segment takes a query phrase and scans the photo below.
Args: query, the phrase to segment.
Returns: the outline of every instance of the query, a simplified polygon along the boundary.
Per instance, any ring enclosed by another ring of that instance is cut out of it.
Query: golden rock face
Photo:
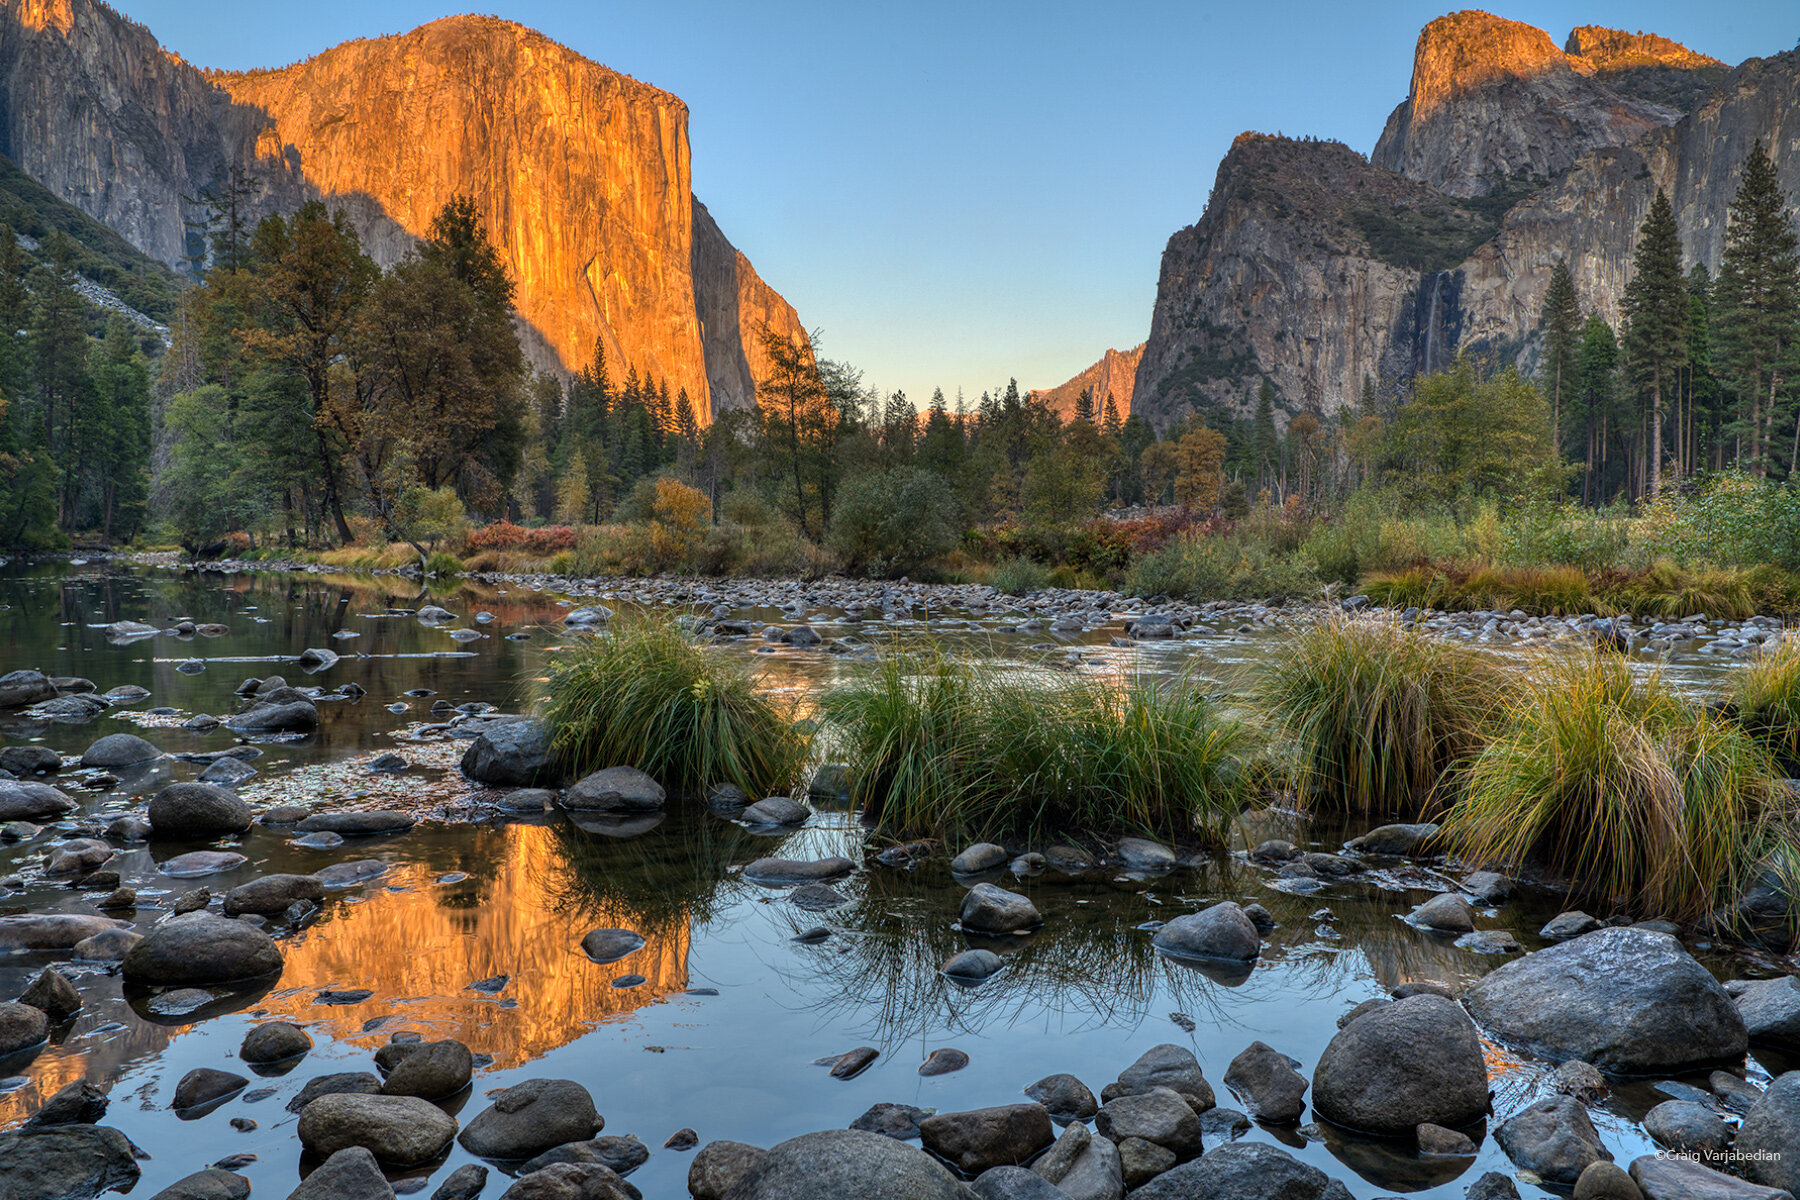
[[[33,176],[155,257],[178,266],[189,252],[187,225],[202,214],[190,199],[238,171],[252,184],[252,216],[290,209],[311,196],[347,210],[373,257],[386,266],[403,256],[453,195],[472,195],[516,282],[521,332],[533,365],[567,373],[590,362],[598,338],[618,379],[629,364],[676,393],[685,388],[699,415],[753,404],[761,327],[795,339],[804,331],[792,307],[762,281],[692,197],[686,106],[679,98],[600,65],[521,25],[486,17],[448,17],[398,36],[349,42],[289,67],[240,73],[202,73],[159,47],[150,32],[91,0],[0,0],[0,144]]]
[[[1123,351],[1109,348],[1100,360],[1062,384],[1050,389],[1034,390],[1033,395],[1045,399],[1052,409],[1066,421],[1074,415],[1079,394],[1085,388],[1091,389],[1097,415],[1103,415],[1106,398],[1110,393],[1121,417],[1129,416],[1137,371],[1143,356],[1144,344]]]

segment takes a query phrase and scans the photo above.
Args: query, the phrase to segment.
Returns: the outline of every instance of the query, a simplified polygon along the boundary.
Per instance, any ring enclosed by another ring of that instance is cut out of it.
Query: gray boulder
[[[1480,1118],[1488,1108],[1488,1078],[1481,1043],[1473,1024],[1454,1002],[1432,994],[1417,994],[1371,1011],[1339,1030],[1320,1057],[1313,1078],[1313,1105],[1320,1115],[1350,1129],[1387,1136],[1407,1135],[1426,1122],[1456,1129]]]
[[[0,769],[15,777],[59,773],[62,767],[62,757],[57,751],[45,746],[29,744],[0,748]]]
[[[726,1200],[824,1200],[828,1197],[854,1197],[858,1200],[974,1200],[976,1194],[924,1151],[882,1135],[847,1129],[810,1133],[781,1143],[765,1152],[726,1193]]]
[[[53,967],[46,967],[36,976],[19,997],[19,1002],[41,1010],[54,1020],[61,1020],[72,1015],[82,1007],[80,995],[66,976]]]
[[[1735,998],[1751,1043],[1770,1046],[1790,1052],[1800,1051],[1800,979],[1790,975],[1768,980],[1749,982],[1736,992]]]
[[[252,980],[279,973],[284,965],[281,952],[264,932],[245,922],[198,911],[169,918],[154,926],[125,956],[121,969],[128,985],[163,987],[198,987]]]
[[[999,1166],[982,1173],[972,1184],[972,1190],[983,1200],[1067,1200],[1067,1195],[1045,1179],[1026,1168],[1015,1166]]]
[[[1223,901],[1198,912],[1184,914],[1173,919],[1156,931],[1152,942],[1158,950],[1173,957],[1246,962],[1254,960],[1260,956],[1261,941],[1254,924],[1241,907],[1231,901]]]
[[[1647,1200],[1791,1200],[1794,1193],[1724,1174],[1701,1163],[1686,1159],[1660,1156],[1644,1156],[1633,1161],[1629,1174]]]
[[[538,720],[520,719],[488,724],[473,741],[461,759],[461,771],[472,781],[494,787],[524,787],[555,782],[558,774],[555,768],[548,729]]]
[[[115,768],[131,766],[160,758],[159,749],[148,741],[136,735],[125,733],[116,733],[101,738],[90,745],[80,758],[81,766],[85,768]]]
[[[332,833],[344,837],[372,837],[389,836],[406,832],[416,824],[416,817],[397,810],[369,810],[314,814],[306,817],[295,824],[294,828],[299,834],[320,833]]]
[[[646,812],[663,810],[666,800],[666,793],[662,786],[642,771],[629,766],[615,766],[590,774],[571,786],[561,800],[562,807],[573,811]]]
[[[1349,841],[1346,848],[1354,853],[1393,856],[1413,856],[1423,852],[1439,832],[1439,826],[1431,823],[1393,824],[1381,826]]]
[[[604,1125],[586,1088],[574,1081],[562,1079],[531,1079],[492,1095],[492,1103],[467,1124],[458,1139],[463,1148],[478,1157],[498,1159],[527,1159],[561,1144],[591,1139]]]
[[[314,1077],[306,1082],[297,1094],[287,1102],[286,1110],[293,1113],[301,1112],[311,1103],[322,1096],[341,1093],[372,1094],[379,1092],[381,1081],[376,1075],[368,1072],[337,1072]]]
[[[521,1175],[501,1195],[501,1200],[642,1200],[641,1192],[604,1165],[591,1163],[556,1163],[537,1171]]]
[[[1667,1150],[1698,1158],[1704,1161],[1720,1161],[1733,1136],[1733,1129],[1709,1105],[1689,1100],[1674,1099],[1658,1104],[1647,1112],[1642,1121],[1643,1128],[1657,1144]]]
[[[0,1058],[44,1043],[49,1037],[50,1019],[44,1011],[31,1005],[17,1002],[0,1003]]]
[[[179,1180],[153,1195],[149,1200],[245,1200],[251,1190],[249,1181],[236,1173],[214,1167],[209,1167]]]
[[[597,1137],[587,1141],[566,1143],[526,1161],[519,1169],[521,1175],[533,1172],[558,1162],[585,1163],[598,1163],[622,1175],[648,1160],[649,1149],[635,1137]]]
[[[131,1142],[119,1130],[95,1125],[63,1124],[46,1127],[0,1132],[0,1195],[12,1200],[92,1200],[106,1192],[129,1190],[141,1175]]]
[[[1412,923],[1436,931],[1459,933],[1468,933],[1474,931],[1474,913],[1467,901],[1460,895],[1453,893],[1443,893],[1421,904],[1410,916]]]
[[[259,774],[259,770],[243,760],[233,757],[221,757],[210,763],[197,777],[197,782],[230,788],[234,788]]]
[[[689,1193],[696,1200],[722,1200],[735,1184],[759,1164],[767,1153],[762,1148],[726,1140],[718,1140],[701,1147],[690,1166],[687,1178]]]
[[[1240,1200],[1353,1200],[1350,1192],[1339,1182],[1272,1145],[1255,1142],[1232,1142],[1218,1147],[1200,1157],[1156,1177],[1131,1193],[1132,1200],[1193,1200],[1200,1197]]]
[[[645,939],[635,931],[624,929],[597,929],[589,931],[582,939],[580,948],[595,963],[606,964],[618,961],[643,948],[646,944]]]
[[[1790,1071],[1776,1078],[1740,1124],[1735,1145],[1745,1177],[1756,1183],[1786,1190],[1800,1197],[1800,1071]]]
[[[1075,1156],[1067,1171],[1057,1183],[1058,1188],[1072,1200],[1122,1200],[1125,1193],[1121,1155],[1112,1142],[1105,1138],[1095,1137],[1089,1140]],[[1039,1164],[1033,1164],[1034,1172]]]
[[[285,1061],[307,1053],[314,1046],[311,1037],[300,1027],[290,1022],[277,1020],[263,1023],[250,1030],[245,1036],[240,1048],[240,1058],[250,1064],[265,1064]]]
[[[1592,1162],[1612,1160],[1582,1104],[1573,1097],[1558,1095],[1539,1101],[1508,1118],[1495,1129],[1495,1139],[1514,1163],[1550,1183],[1573,1185]]]
[[[1004,866],[1011,858],[1004,846],[994,843],[976,843],[963,850],[952,859],[950,865],[952,872],[956,874],[977,874]]]
[[[384,1095],[412,1096],[427,1100],[437,1100],[456,1094],[471,1085],[473,1057],[467,1045],[453,1039],[421,1043],[393,1067],[381,1089]]]
[[[15,710],[56,698],[58,694],[56,687],[47,676],[36,670],[15,670],[0,677],[0,710]]]
[[[1119,1097],[1144,1094],[1157,1088],[1168,1088],[1183,1096],[1196,1113],[1203,1113],[1215,1105],[1215,1091],[1205,1078],[1194,1054],[1185,1047],[1164,1043],[1147,1050],[1112,1083],[1103,1088],[1101,1098],[1104,1103]]]
[[[0,950],[14,951],[33,950],[68,950],[88,938],[105,931],[121,927],[125,923],[106,917],[67,913],[25,914],[0,917]]]
[[[432,1194],[431,1200],[476,1200],[486,1186],[490,1170],[484,1165],[470,1163],[459,1167],[448,1176]]]
[[[967,892],[960,907],[959,920],[965,930],[981,933],[1012,933],[1036,928],[1044,923],[1042,916],[1029,899],[989,883],[979,883]]]
[[[1055,1140],[1048,1111],[1036,1103],[1006,1105],[930,1116],[919,1123],[921,1141],[925,1148],[952,1163],[966,1174],[974,1175],[995,1166],[1021,1164]]]
[[[1286,1056],[1257,1040],[1234,1058],[1223,1077],[1225,1083],[1244,1105],[1249,1115],[1265,1121],[1284,1123],[1297,1121],[1304,1110],[1307,1082]]]
[[[224,723],[229,728],[244,733],[309,732],[319,727],[318,711],[313,703],[305,699],[294,699],[284,702],[259,702],[244,712],[228,717]]]
[[[1539,936],[1551,941],[1560,941],[1581,936],[1602,928],[1602,924],[1594,917],[1578,910],[1571,910],[1560,913],[1544,925],[1539,932]]]
[[[1072,1074],[1060,1073],[1047,1076],[1023,1090],[1026,1095],[1046,1108],[1053,1120],[1064,1124],[1092,1119],[1098,1110],[1098,1104],[1090,1089]]]
[[[5,779],[0,781],[0,822],[27,821],[41,822],[61,816],[78,808],[76,802],[60,790],[47,784],[32,781]]]
[[[1494,1036],[1552,1058],[1580,1058],[1607,1072],[1622,1074],[1673,1074],[1743,1057],[1749,1041],[1745,1025],[1737,1007],[1714,977],[1667,934],[1627,927],[1602,929],[1505,963],[1479,981],[1463,998],[1471,1015]]]
[[[795,860],[771,857],[759,858],[745,868],[744,877],[756,883],[771,886],[827,881],[852,873],[856,864],[841,855],[818,860]]]
[[[372,1154],[365,1148],[358,1146],[337,1151],[307,1176],[289,1196],[287,1200],[394,1200],[395,1194]]]
[[[188,1071],[177,1084],[171,1107],[178,1111],[202,1107],[227,1098],[247,1086],[248,1081],[244,1076],[213,1068],[201,1067]]]
[[[368,1150],[380,1161],[406,1166],[427,1162],[442,1152],[456,1135],[457,1122],[439,1107],[417,1097],[342,1093],[321,1096],[302,1109],[297,1130],[302,1145],[310,1152],[324,1157],[357,1145]]]
[[[269,915],[283,912],[295,902],[321,903],[324,896],[324,887],[317,875],[275,874],[262,877],[231,889],[224,898],[224,912],[228,917],[246,913]]]
[[[773,827],[796,826],[803,824],[812,814],[812,809],[787,797],[775,796],[766,798],[748,806],[742,810],[740,817],[746,824]]]
[[[1199,1117],[1183,1096],[1167,1088],[1158,1087],[1144,1093],[1116,1097],[1102,1106],[1095,1119],[1095,1130],[1121,1147],[1129,1139],[1139,1139],[1169,1151],[1175,1162],[1198,1156],[1202,1149],[1203,1133]]]
[[[205,839],[243,832],[251,826],[254,814],[246,803],[225,788],[206,783],[175,783],[162,788],[150,801],[148,812],[154,838]]]

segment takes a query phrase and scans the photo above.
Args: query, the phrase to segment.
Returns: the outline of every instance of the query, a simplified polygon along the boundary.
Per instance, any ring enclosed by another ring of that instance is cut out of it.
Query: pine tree
[[[1800,331],[1800,268],[1794,228],[1774,166],[1758,141],[1744,162],[1740,185],[1730,206],[1725,248],[1715,289],[1715,348],[1723,373],[1736,392],[1741,411],[1734,426],[1753,469],[1759,475],[1767,473],[1769,443],[1783,385],[1786,360],[1792,356]]]
[[[150,425],[149,408],[149,373],[123,318],[115,314],[109,319],[106,338],[94,346],[89,358],[93,387],[92,423],[83,432],[82,463],[91,474],[99,499],[100,533],[106,539],[130,540],[142,523],[148,491]]]
[[[1077,395],[1074,406],[1074,420],[1091,425],[1096,422],[1096,409],[1093,391],[1091,386],[1084,386]]]
[[[1589,316],[1584,326],[1579,353],[1579,375],[1577,398],[1585,433],[1583,500],[1593,506],[1602,503],[1606,460],[1606,428],[1613,409],[1617,343],[1611,327],[1597,313]]]
[[[1121,436],[1123,429],[1123,422],[1113,393],[1109,390],[1106,395],[1103,408],[1102,425],[1103,432],[1109,437],[1117,439]]]
[[[1267,487],[1274,480],[1280,459],[1280,444],[1273,413],[1275,390],[1272,382],[1265,375],[1258,388],[1251,453],[1259,490]]]
[[[1650,405],[1646,492],[1653,497],[1660,491],[1663,450],[1664,389],[1673,390],[1686,359],[1687,304],[1680,235],[1667,194],[1659,188],[1641,230],[1633,261],[1633,275],[1625,290],[1623,310],[1628,323],[1627,348],[1634,372],[1649,389]]]
[[[1554,266],[1540,317],[1544,340],[1540,377],[1551,405],[1553,446],[1560,448],[1565,396],[1573,392],[1578,366],[1581,319],[1579,303],[1567,260],[1559,257]]]

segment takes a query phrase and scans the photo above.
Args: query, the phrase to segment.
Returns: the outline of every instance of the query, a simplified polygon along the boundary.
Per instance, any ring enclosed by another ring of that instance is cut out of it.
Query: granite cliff
[[[1107,349],[1101,359],[1064,383],[1050,389],[1034,389],[1031,396],[1045,400],[1065,421],[1074,414],[1078,396],[1084,388],[1091,389],[1097,416],[1103,416],[1106,398],[1110,394],[1121,417],[1129,415],[1137,370],[1142,358],[1144,344],[1127,350]]]
[[[1749,61],[1732,70],[1666,39],[1587,26],[1574,30],[1561,50],[1543,31],[1475,12],[1434,20],[1419,38],[1411,87],[1368,160],[1342,144],[1243,135],[1222,162],[1209,204],[1198,223],[1174,234],[1165,249],[1150,333],[1134,388],[1134,407],[1160,427],[1196,409],[1225,406],[1242,412],[1263,377],[1272,380],[1286,413],[1313,407],[1326,413],[1358,398],[1365,377],[1390,393],[1417,371],[1441,366],[1461,351],[1532,367],[1535,326],[1552,265],[1567,256],[1583,303],[1615,323],[1637,231],[1658,186],[1673,200],[1690,260],[1718,266],[1727,210],[1744,156],[1758,139],[1769,149],[1790,195],[1800,195],[1800,51]]]
[[[58,194],[166,263],[181,263],[194,249],[190,230],[208,214],[196,198],[235,176],[249,185],[252,214],[280,211],[314,195],[349,211],[370,253],[385,265],[405,254],[442,204],[455,194],[473,195],[518,285],[517,308],[529,354],[542,367],[569,371],[588,361],[598,340],[617,371],[626,363],[691,394],[700,413],[753,404],[759,330],[766,324],[785,337],[803,333],[797,314],[751,268],[692,195],[686,107],[678,98],[599,65],[523,26],[487,17],[450,17],[397,36],[346,43],[289,67],[242,73],[202,73],[161,48],[150,32],[94,0],[0,0],[0,150]]]

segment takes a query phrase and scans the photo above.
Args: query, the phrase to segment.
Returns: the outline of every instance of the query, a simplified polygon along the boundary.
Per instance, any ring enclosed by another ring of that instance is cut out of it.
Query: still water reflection
[[[573,1077],[591,1089],[611,1134],[638,1134],[653,1152],[632,1178],[649,1197],[684,1196],[688,1155],[661,1148],[676,1129],[766,1145],[801,1132],[844,1125],[878,1100],[951,1110],[1013,1101],[1039,1076],[1070,1070],[1097,1091],[1142,1051],[1164,1040],[1191,1046],[1216,1086],[1232,1056],[1258,1038],[1312,1067],[1347,1008],[1409,978],[1465,984],[1495,963],[1399,919],[1441,881],[1421,872],[1334,883],[1314,894],[1288,894],[1236,857],[1162,878],[1048,875],[1006,884],[1028,893],[1047,919],[1036,936],[982,943],[1003,953],[1008,969],[980,989],[962,990],[936,973],[969,939],[953,926],[962,887],[939,862],[905,873],[870,867],[838,885],[848,903],[825,914],[805,911],[741,875],[757,856],[864,858],[867,838],[847,813],[821,812],[807,830],[773,838],[681,805],[639,837],[609,838],[555,816],[505,817],[476,807],[453,767],[461,743],[420,738],[436,702],[510,705],[560,641],[556,597],[469,587],[423,597],[363,579],[276,576],[218,577],[50,566],[0,577],[0,671],[22,666],[148,689],[150,696],[79,726],[13,719],[0,724],[9,745],[30,739],[74,755],[99,735],[135,728],[171,754],[224,750],[233,736],[178,728],[193,713],[227,713],[244,675],[367,689],[361,700],[322,702],[320,731],[299,741],[261,743],[260,775],[241,789],[254,802],[371,798],[480,819],[424,822],[407,835],[311,852],[260,826],[231,845],[249,861],[205,882],[216,892],[259,875],[369,858],[387,864],[382,877],[328,898],[319,922],[284,940],[285,972],[265,993],[225,997],[193,1019],[151,1015],[101,967],[75,968],[85,1008],[29,1060],[1,1064],[0,1125],[20,1122],[61,1085],[84,1076],[111,1092],[109,1120],[152,1153],[135,1193],[145,1195],[227,1154],[256,1154],[241,1170],[264,1195],[285,1196],[304,1168],[285,1101],[319,1073],[371,1069],[373,1051],[398,1031],[461,1039],[492,1061],[451,1109],[480,1107],[480,1093],[533,1076]],[[1063,636],[973,630],[960,621],[936,633],[1026,660],[1081,655],[1088,670],[1197,669],[1226,686],[1272,644],[1267,634],[1228,636],[1141,652],[1109,645],[1116,627]],[[1424,1161],[1394,1146],[1258,1128],[1368,1197],[1403,1191],[1451,1198],[1484,1170],[1512,1170],[1490,1141],[1476,1160]],[[1222,897],[1263,903],[1280,923],[1255,970],[1228,973],[1173,964],[1151,951],[1149,924]],[[317,1044],[306,1059],[191,1122],[168,1110],[176,1081],[196,1065],[248,1071],[235,1057],[245,1030],[273,1015],[306,1024]],[[169,779],[193,778],[201,764],[165,758],[153,770],[96,788],[78,771],[61,781],[91,815],[130,810]],[[59,831],[0,850],[0,867],[26,874],[11,911],[89,911],[82,894],[45,881],[32,867]],[[189,884],[156,873],[161,848],[128,850],[114,864],[141,896],[135,924],[147,928]],[[785,651],[758,657],[776,685],[809,693],[855,667],[832,654]],[[1660,1097],[1643,1087],[1624,1089],[1599,1118],[1608,1147],[1623,1161],[1649,1148],[1633,1120]],[[226,625],[222,637],[113,642],[101,626],[123,619],[166,625],[181,617]],[[1543,1067],[1491,1051],[1499,1112],[1511,1111],[1543,1086]],[[1531,895],[1482,919],[1532,948],[1556,898]],[[615,964],[595,965],[579,951],[581,935],[599,926],[637,929],[647,946]],[[875,1067],[845,1082],[812,1061],[860,1045],[882,1051]],[[484,636],[465,642],[400,612],[431,600]],[[0,995],[14,996],[52,955],[0,957]],[[962,1072],[921,1078],[916,1065],[944,1045],[971,1056]],[[1345,830],[1288,826],[1278,831],[1315,849],[1336,850]],[[290,660],[310,645],[335,649],[343,660],[312,678]],[[396,780],[368,775],[361,763],[391,749],[415,764]],[[354,1004],[320,1003],[324,990],[367,989]],[[434,1182],[467,1157],[456,1149],[424,1174]],[[821,923],[833,933],[814,945],[793,938]]]

